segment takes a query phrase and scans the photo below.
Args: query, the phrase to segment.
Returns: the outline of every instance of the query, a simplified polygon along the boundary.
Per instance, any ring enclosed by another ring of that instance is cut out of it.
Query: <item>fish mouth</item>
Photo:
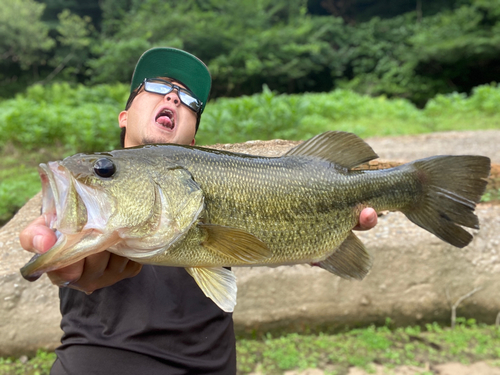
[[[22,276],[29,281],[33,281],[39,278],[43,273],[58,269],[74,263],[92,254],[105,250],[116,243],[118,238],[118,234],[105,232],[105,225],[111,211],[108,197],[104,196],[100,199],[98,204],[92,204],[92,195],[103,195],[75,179],[67,168],[60,162],[50,162],[39,166],[39,173],[42,184],[42,214],[48,227],[55,231],[57,238],[56,243],[46,252],[42,254],[36,254],[21,270]]]
[[[164,107],[166,108],[161,108],[158,112],[155,117],[155,123],[160,126],[168,130],[172,130],[175,128],[176,120],[176,114],[174,110]]]
[[[73,177],[70,171],[59,162],[50,162],[46,164],[40,164],[39,169],[39,173],[42,185],[42,214],[48,227],[56,231],[56,234],[73,234],[89,230],[96,230],[100,232],[104,232],[108,220],[112,213],[111,203],[109,198],[101,191],[96,191],[97,189],[85,185]],[[97,195],[101,199],[96,199]]]
[[[57,162],[50,162],[46,164],[40,164],[39,169],[39,173],[42,185],[42,214],[48,227],[54,230],[59,230],[61,227],[61,219],[68,203],[68,193],[70,185],[70,181],[67,170]]]

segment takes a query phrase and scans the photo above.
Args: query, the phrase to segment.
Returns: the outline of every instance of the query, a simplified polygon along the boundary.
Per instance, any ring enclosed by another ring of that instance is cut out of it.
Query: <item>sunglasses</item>
[[[142,86],[144,86],[144,90],[151,93],[155,93],[161,95],[166,95],[176,89],[181,102],[196,113],[200,113],[203,103],[195,97],[193,93],[186,89],[180,87],[168,81],[160,79],[156,79],[146,78],[139,87],[138,92]]]

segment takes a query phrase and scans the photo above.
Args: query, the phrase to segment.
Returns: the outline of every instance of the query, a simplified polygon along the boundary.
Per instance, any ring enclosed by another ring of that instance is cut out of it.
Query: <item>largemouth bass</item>
[[[48,252],[36,256],[21,269],[22,276],[33,282],[44,273],[69,265],[92,254],[106,250],[144,264],[184,267],[191,274],[205,294],[225,311],[232,311],[236,303],[236,279],[228,266],[273,266],[305,263],[321,267],[341,277],[352,279],[364,279],[372,264],[372,257],[352,231],[363,208],[372,207],[376,210],[402,211],[410,220],[453,246],[464,247],[472,240],[472,235],[462,227],[479,228],[475,207],[485,189],[491,161],[483,156],[438,156],[416,161],[386,170],[352,170],[357,166],[378,157],[369,145],[353,134],[327,131],[297,146],[281,157],[261,157],[180,145],[153,145],[93,154],[78,154],[59,161],[39,165],[43,195],[42,211],[47,223],[58,235],[58,241]]]

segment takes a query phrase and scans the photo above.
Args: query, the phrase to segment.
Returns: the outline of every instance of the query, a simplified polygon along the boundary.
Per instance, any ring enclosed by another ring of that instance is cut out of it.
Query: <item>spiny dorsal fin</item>
[[[286,156],[295,155],[313,156],[336,164],[349,169],[379,157],[369,145],[360,138],[354,134],[346,132],[334,131],[329,131],[318,135],[310,139],[290,150],[285,154]]]
[[[250,264],[269,258],[272,254],[270,250],[265,243],[252,234],[241,229],[211,224],[207,224],[199,223],[199,227],[207,231],[208,237],[202,244],[203,246],[239,261]]]
[[[345,240],[335,252],[327,258],[316,264],[320,267],[343,278],[361,280],[366,276],[372,265],[372,257],[366,250],[363,244],[355,234],[352,231]]]
[[[185,270],[191,275],[207,297],[211,299],[216,304],[225,312],[233,312],[236,301],[237,290],[236,277],[233,272],[225,268],[211,267],[190,267]]]

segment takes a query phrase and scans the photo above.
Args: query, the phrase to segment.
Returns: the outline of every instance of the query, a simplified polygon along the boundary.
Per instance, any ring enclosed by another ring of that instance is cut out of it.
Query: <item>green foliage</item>
[[[354,132],[362,137],[381,135],[416,134],[434,131],[500,128],[500,113],[497,104],[500,100],[500,88],[496,85],[486,85],[475,88],[470,98],[463,94],[438,95],[429,101],[426,107],[421,110],[405,99],[388,99],[384,96],[374,97],[357,94],[349,90],[337,90],[327,93],[294,94],[290,95],[273,93],[265,85],[262,93],[238,98],[223,98],[210,102],[203,116],[197,139],[198,144],[231,143],[257,139],[265,140],[279,138],[293,140],[306,139],[321,132],[334,129]],[[60,146],[65,152],[81,152],[118,148],[117,114],[122,110],[128,94],[128,87],[124,85],[100,85],[91,87],[58,83],[47,86],[36,85],[29,88],[25,94],[0,102],[0,148],[10,144],[22,149],[33,150],[43,147]]]
[[[44,10],[45,5],[33,0],[6,0],[2,2],[0,14],[0,97],[9,97],[14,92],[22,90],[37,77],[39,67],[47,65],[47,52],[55,46],[55,42],[49,35],[49,27],[41,21],[41,16]]]
[[[238,48],[232,48],[227,53],[221,54],[209,62],[209,66],[214,78],[214,86],[213,90],[216,96],[240,94],[250,94],[258,91],[263,83],[281,92],[300,92],[319,89],[330,90],[333,85],[333,76],[341,74],[344,68],[342,54],[331,47],[336,36],[340,36],[343,30],[343,23],[338,19],[304,17],[300,19],[294,19],[285,24],[274,25],[263,30],[257,29],[253,32],[247,32],[247,35],[238,42]]]
[[[37,375],[42,375],[49,374],[53,363],[55,361],[56,357],[55,353],[39,350],[35,357],[29,359],[27,358],[22,359],[4,358],[0,358],[0,375],[20,375],[24,374]]]
[[[26,69],[38,59],[41,51],[46,51],[54,46],[54,42],[48,35],[48,28],[40,19],[42,13],[45,7],[44,5],[32,0],[4,0],[2,3],[2,10],[0,13],[0,54],[3,65],[7,62],[16,62],[20,64],[23,69]],[[2,71],[0,78],[5,79],[4,75]]]
[[[0,166],[0,226],[6,223],[17,211],[21,207],[40,190],[40,183],[38,174],[35,168],[28,166],[18,159],[4,160],[8,157],[4,157]]]
[[[154,0],[148,0],[141,3],[128,4],[129,10],[125,12],[123,26],[95,52],[99,57],[90,63],[94,81],[105,82],[110,79],[123,81],[128,80],[135,61],[143,49],[153,46],[168,45],[185,49],[195,54],[208,64],[214,79],[212,97],[246,95],[259,92],[263,84],[279,92],[328,91],[335,87],[349,88],[365,94],[393,96],[407,98],[421,106],[438,93],[469,90],[477,84],[491,82],[495,76],[498,44],[497,21],[493,5],[485,0],[452,10],[449,1],[440,2],[444,12],[422,18],[418,12],[411,12],[388,19],[373,17],[366,22],[353,25],[347,24],[340,18],[307,15],[306,1],[298,0],[293,2],[264,0],[253,2],[230,2],[221,0],[203,4],[194,0],[173,3]],[[492,70],[481,70],[476,62],[479,57],[483,64],[492,65]],[[125,66],[121,63],[121,52],[125,47]],[[164,13],[169,13],[168,28],[165,25]],[[469,69],[475,69],[483,74],[469,74]],[[115,73],[111,67],[119,67]],[[359,6],[352,2],[351,7]]]
[[[67,0],[64,7],[57,0],[43,0],[47,7],[44,17],[57,44],[43,30],[27,41],[36,41],[27,50],[18,39],[27,36],[40,22],[40,10],[5,28],[4,44],[23,53],[25,64],[17,57],[0,62],[7,81],[0,81],[0,96],[15,91],[28,80],[50,82],[56,78],[74,82],[107,83],[119,82],[128,83],[137,59],[146,49],[156,46],[170,46],[184,49],[195,54],[208,64],[213,76],[212,97],[250,95],[260,92],[263,84],[280,93],[326,92],[336,88],[351,89],[363,94],[406,98],[421,107],[438,93],[469,92],[475,86],[495,81],[500,74],[500,14],[497,0],[419,0],[415,3],[387,4],[369,0],[343,1],[272,0],[240,1],[217,0],[206,2],[187,0],[181,2],[152,0],[92,0],[86,3]],[[10,30],[28,19],[31,24],[14,33]],[[319,16],[328,12],[308,11],[322,6],[335,16]],[[30,10],[32,0],[9,0],[9,4],[25,2]],[[22,70],[31,60],[30,72]],[[16,18],[7,16],[8,25]]]
[[[499,358],[498,346],[500,342],[500,336],[497,328],[493,326],[479,325],[473,320],[458,319],[459,325],[453,330],[442,327],[435,323],[429,324],[427,331],[422,331],[420,327],[407,327],[390,330],[387,326],[358,329],[335,335],[300,335],[295,333],[275,338],[268,334],[263,340],[241,339],[237,341],[238,367],[239,373],[261,372],[268,374],[278,374],[288,370],[304,370],[310,368],[317,368],[338,373],[345,374],[351,366],[357,366],[369,371],[375,363],[390,367],[401,365],[409,365],[423,368],[425,365],[443,363],[449,361],[469,362],[484,360],[495,360]]]
[[[91,44],[93,40],[92,35],[95,31],[88,16],[82,17],[72,13],[67,8],[58,15],[59,24],[55,27],[58,34],[56,39],[59,44],[54,57],[50,60],[50,65],[56,67],[43,81],[49,81],[62,71],[61,78],[71,81],[73,77],[84,73],[85,66],[84,63],[88,58]]]
[[[97,86],[89,88],[82,85],[72,86],[67,83],[59,83],[48,86],[35,85],[29,88],[25,95],[18,95],[15,99],[11,99],[0,102],[0,147],[10,144],[22,149],[31,150],[46,147],[60,147],[67,152],[88,151],[115,148],[119,146],[117,120],[118,113],[122,110],[129,92],[125,85],[115,85]]]
[[[470,97],[463,94],[440,95],[430,100],[425,108],[421,110],[406,99],[388,99],[384,96],[374,97],[357,94],[349,90],[335,90],[329,93],[314,93],[299,95],[276,94],[265,87],[262,93],[235,99],[221,98],[209,104],[203,115],[197,139],[200,144],[243,142],[252,139],[265,140],[279,138],[293,140],[306,139],[321,132],[334,129],[353,132],[364,138],[372,136],[414,134],[436,131],[500,128],[500,112],[496,105],[500,99],[500,87],[493,85],[485,85],[475,89]]]
[[[458,324],[454,330],[442,327],[435,323],[428,325],[429,330],[423,330],[418,326],[403,327],[391,330],[387,326],[379,327],[372,326],[331,335],[324,334],[312,335],[303,335],[295,333],[277,337],[268,334],[262,339],[249,339],[239,338],[236,342],[238,374],[245,374],[256,372],[267,374],[281,374],[285,371],[317,368],[333,374],[346,374],[353,365],[371,372],[375,363],[383,365],[387,370],[399,365],[422,367],[449,362],[469,363],[488,360],[492,366],[499,366],[500,352],[498,348],[500,343],[500,332],[498,327],[478,324],[472,319],[457,318]],[[48,374],[56,356],[52,353],[39,350],[35,357],[27,359],[0,358],[0,375],[15,374]]]
[[[101,44],[94,47],[94,52],[102,57],[95,59],[91,59],[88,64],[90,75],[90,81],[93,83],[100,83],[119,82],[128,79],[129,83],[130,81],[138,58],[145,50],[154,47],[144,39],[135,37],[130,39],[126,38],[119,40],[106,40]]]

